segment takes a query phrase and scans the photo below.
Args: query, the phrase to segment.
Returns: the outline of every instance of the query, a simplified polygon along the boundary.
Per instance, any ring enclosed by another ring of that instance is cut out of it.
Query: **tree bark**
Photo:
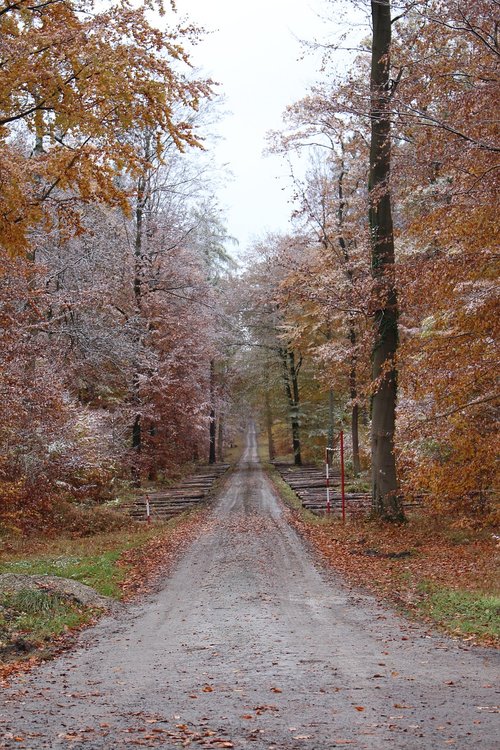
[[[300,367],[300,361],[296,366],[294,353],[292,349],[289,353],[289,359],[293,398],[293,406],[291,414],[292,431],[294,458],[295,465],[302,465],[300,433],[300,429],[299,406],[300,402],[298,378],[298,374]]]
[[[359,434],[359,406],[357,402],[357,359],[354,353],[351,356],[351,362],[349,374],[349,385],[351,404],[351,433],[352,443],[353,473],[357,476],[360,471]],[[353,353],[356,343],[356,332],[353,326],[350,329],[350,341]]]
[[[283,376],[286,395],[288,402],[292,433],[292,444],[294,459],[294,464],[298,466],[302,465],[300,433],[300,421],[299,414],[300,396],[298,380],[298,374],[301,364],[301,357],[296,365],[295,360],[295,356],[293,350],[285,349],[280,350],[283,367]]]
[[[266,425],[268,441],[268,449],[269,457],[270,461],[273,461],[275,457],[275,450],[272,430],[273,422],[273,418],[269,391],[266,387],[265,394],[265,403]]]
[[[398,489],[394,448],[395,417],[397,393],[397,376],[395,359],[398,343],[398,306],[394,270],[395,258],[390,183],[391,153],[390,84],[391,26],[390,0],[372,0],[371,5],[373,30],[370,86],[371,98],[371,133],[369,186],[369,221],[372,251],[372,273],[374,281],[374,308],[375,338],[372,359],[372,378],[378,385],[372,401],[372,505],[374,514],[389,520],[400,521],[404,517]]]
[[[355,348],[357,340],[354,322],[354,316],[352,312],[348,313],[349,324],[349,340],[351,349],[349,379],[349,388],[351,404],[351,431],[353,462],[353,471],[355,475],[359,475],[360,469],[359,444],[359,407],[356,401],[357,397],[357,359]],[[342,158],[342,168],[339,174],[338,181],[338,196],[339,200],[338,213],[339,236],[338,239],[344,258],[346,269],[346,275],[350,285],[351,289],[354,289],[354,281],[353,272],[349,265],[350,259],[348,245],[343,234],[345,205],[343,184],[344,176],[344,162]]]
[[[149,175],[147,170],[138,178],[135,214],[134,267],[133,288],[137,326],[137,359],[133,376],[133,402],[139,410],[141,405],[140,383],[141,361],[141,351],[143,343],[142,315],[143,311],[143,284],[145,260],[145,250],[143,245],[144,233],[144,214],[149,197]],[[140,462],[139,457],[142,450],[143,436],[142,416],[138,410],[135,416],[132,431],[132,447],[135,454],[133,472],[135,482],[140,485]],[[147,131],[144,135],[144,154],[146,159],[150,159],[151,151],[151,134]]]
[[[133,287],[137,324],[139,328],[142,308],[142,260],[143,218],[145,194],[145,180],[141,177],[138,182],[137,189],[137,200],[135,214],[136,223],[135,230],[134,257],[134,272]],[[134,418],[132,430],[132,447],[134,455],[132,472],[135,484],[140,485],[140,475],[139,458],[142,448],[142,424],[141,415],[138,411]],[[139,330],[137,337],[137,359],[133,376],[133,402],[138,408],[140,405],[139,381],[140,365],[140,354],[142,334]]]
[[[328,408],[329,416],[328,429],[327,448],[333,449],[334,438],[335,432],[335,411],[334,413],[335,399],[333,388],[329,388],[328,395]]]
[[[210,360],[210,398],[211,404],[209,428],[209,464],[216,464],[216,423],[215,400],[215,365],[214,360]]]

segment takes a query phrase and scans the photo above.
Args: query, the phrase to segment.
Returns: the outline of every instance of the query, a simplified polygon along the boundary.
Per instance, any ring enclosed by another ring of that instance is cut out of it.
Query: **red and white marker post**
[[[146,495],[145,499],[146,507],[146,517],[147,523],[150,523],[151,521],[150,506],[150,502],[149,495]]]

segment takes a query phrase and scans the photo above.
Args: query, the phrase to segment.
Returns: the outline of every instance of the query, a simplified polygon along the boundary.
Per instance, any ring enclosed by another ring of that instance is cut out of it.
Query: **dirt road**
[[[318,567],[285,518],[271,486],[257,463],[254,431],[250,430],[244,459],[228,483],[204,534],[193,544],[159,592],[141,604],[128,607],[118,620],[108,618],[86,633],[78,649],[21,677],[1,696],[1,748],[64,748],[90,750],[130,747],[224,747],[287,750],[329,750],[336,747],[373,748],[497,748],[498,729],[497,655],[494,651],[466,648],[405,622],[367,597],[350,590]]]

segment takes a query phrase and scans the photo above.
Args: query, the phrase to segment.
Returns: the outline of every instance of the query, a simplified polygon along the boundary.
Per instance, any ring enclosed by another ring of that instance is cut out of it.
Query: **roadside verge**
[[[0,591],[0,681],[19,671],[28,669],[38,662],[49,659],[72,646],[79,631],[95,622],[109,610],[116,610],[123,603],[154,590],[169,573],[172,567],[193,541],[207,529],[211,522],[210,504],[197,506],[167,521],[148,524],[135,522],[125,518],[123,528],[86,537],[63,537],[41,540],[15,540],[5,545],[0,554],[0,573],[6,583],[6,590]],[[79,588],[90,588],[96,595],[92,603],[81,601],[74,593]],[[13,590],[9,582],[27,580],[26,586]],[[225,477],[218,481],[214,494],[218,494],[225,481]],[[68,585],[59,587],[51,585],[54,578]]]
[[[405,615],[426,622],[468,643],[500,648],[500,593],[498,589],[498,543],[490,529],[457,527],[448,519],[437,519],[422,511],[412,516],[409,523],[402,525],[386,524],[367,519],[358,519],[343,523],[336,517],[319,517],[302,508],[301,501],[270,463],[263,462],[263,467],[284,503],[290,510],[290,521],[329,567],[341,573],[349,583],[363,588],[394,606]]]

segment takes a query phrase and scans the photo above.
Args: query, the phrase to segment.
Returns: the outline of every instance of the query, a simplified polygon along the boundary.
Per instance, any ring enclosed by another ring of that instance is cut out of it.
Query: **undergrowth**
[[[471,592],[437,587],[433,584],[423,580],[419,585],[418,590],[422,598],[418,607],[424,615],[441,624],[445,624],[448,629],[457,634],[500,637],[500,596],[482,594],[478,592]]]
[[[43,646],[54,638],[91,620],[95,610],[79,605],[71,598],[62,594],[39,591],[23,590],[15,593],[4,593],[0,595],[0,658],[6,661],[28,655],[38,646]]]
[[[148,526],[130,522],[127,528],[80,538],[67,537],[42,539],[24,538],[4,538],[0,552],[0,574],[6,573],[24,575],[53,575],[78,581],[90,586],[103,595],[117,599],[128,595],[127,584],[136,578],[146,579],[150,572],[148,568],[151,544],[161,551],[171,538],[183,533],[184,525],[192,523],[197,511],[193,509],[167,522]],[[36,591],[22,590],[15,593],[0,593],[0,678],[25,660],[50,658],[60,648],[59,637],[91,621],[100,610],[76,603],[72,598],[63,594],[42,590]]]
[[[140,546],[163,531],[164,523],[147,528],[135,525],[130,529],[76,539],[69,537],[57,539],[39,540],[34,543],[30,540],[17,540],[8,545],[0,552],[0,573],[13,573],[31,575],[54,575],[75,580],[90,586],[103,595],[117,598],[121,596],[119,585],[126,574],[126,568],[117,564],[121,556],[126,551]]]
[[[299,497],[281,477],[272,464],[267,463],[264,449],[261,456],[264,467],[284,502],[293,510],[293,522],[330,566],[340,571],[350,582],[368,589],[380,597],[390,601],[409,615],[429,620],[449,633],[489,645],[498,645],[500,641],[500,600],[495,556],[498,551],[492,528],[462,521],[458,526],[455,518],[432,515],[424,510],[411,515],[405,525],[383,523],[369,518],[349,520],[344,524],[334,517],[317,516],[303,508]]]

